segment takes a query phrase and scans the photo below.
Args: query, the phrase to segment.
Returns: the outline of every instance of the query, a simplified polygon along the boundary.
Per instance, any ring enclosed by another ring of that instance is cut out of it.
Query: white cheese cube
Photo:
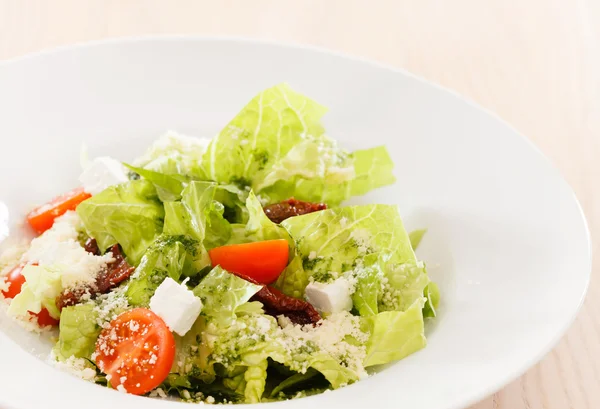
[[[157,289],[150,301],[150,309],[165,321],[168,327],[179,335],[184,336],[190,329],[198,317],[202,308],[202,301],[192,293],[185,285],[181,285],[168,276]]]
[[[352,285],[346,278],[341,277],[328,284],[315,282],[309,283],[305,290],[305,299],[311,304],[321,313],[326,313],[328,314],[351,310],[353,305],[351,297],[352,291]]]
[[[93,160],[85,169],[80,176],[79,180],[82,184],[85,191],[93,195],[97,194],[110,186],[126,182],[129,180],[124,167],[119,161],[109,157],[98,157]]]

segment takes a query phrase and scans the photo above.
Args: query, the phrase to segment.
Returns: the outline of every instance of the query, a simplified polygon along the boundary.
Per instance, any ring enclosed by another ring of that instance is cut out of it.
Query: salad
[[[50,360],[57,366],[90,381],[131,394],[163,397],[174,396],[190,402],[252,403],[290,399],[336,389],[368,377],[370,368],[404,358],[425,346],[424,319],[435,316],[440,294],[413,251],[425,231],[406,233],[396,206],[379,204],[343,206],[345,200],[394,182],[393,164],[385,147],[347,152],[325,133],[321,120],[327,109],[282,83],[260,93],[213,139],[194,138],[170,132],[154,143],[145,154],[128,164],[109,157],[82,160],[81,186],[28,213],[27,222],[39,235],[21,248],[9,249],[0,260],[0,297],[7,314],[33,331],[55,331],[56,341]]]

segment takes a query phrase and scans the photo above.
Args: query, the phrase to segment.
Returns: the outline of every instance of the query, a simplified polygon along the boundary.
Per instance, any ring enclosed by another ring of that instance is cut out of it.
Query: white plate
[[[447,409],[463,407],[491,393],[526,370],[550,350],[574,318],[583,299],[590,275],[590,243],[586,222],[573,192],[547,160],[525,139],[497,118],[447,91],[400,71],[318,50],[238,40],[167,38],[108,42],[44,53],[0,65],[0,198],[8,208],[13,234],[26,209],[78,184],[80,143],[86,142],[92,155],[110,154],[126,161],[142,152],[148,143],[168,128],[197,135],[212,136],[259,90],[283,81],[331,108],[326,118],[327,132],[351,149],[386,143],[395,161],[398,182],[358,200],[362,202],[398,203],[408,228],[425,227],[429,229],[419,253],[432,267],[429,273],[440,283],[443,299],[440,317],[427,327],[428,347],[359,383],[323,395],[277,404],[288,409],[315,406],[331,408],[368,407],[376,401],[379,407],[401,407],[415,409]],[[133,409],[171,408],[183,404],[130,396],[90,384],[52,369],[30,353],[31,346],[47,352],[45,343],[0,320],[0,406],[19,409],[44,407],[65,409],[126,407]]]

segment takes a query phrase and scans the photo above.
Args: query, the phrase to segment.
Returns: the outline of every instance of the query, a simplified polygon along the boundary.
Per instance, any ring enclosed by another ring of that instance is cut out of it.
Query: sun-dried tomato
[[[305,214],[327,209],[327,205],[323,203],[316,203],[306,202],[290,198],[290,199],[277,203],[269,205],[264,207],[264,212],[270,220],[276,223],[280,223],[286,219],[291,217]]]
[[[129,265],[124,257],[118,244],[116,244],[110,250],[114,259],[115,260],[107,264],[106,268],[100,271],[97,276],[94,284],[86,287],[82,287],[67,291],[58,296],[56,301],[57,307],[61,310],[65,307],[77,304],[86,296],[92,299],[99,295],[107,292],[131,276],[136,267]],[[99,254],[100,252],[95,239],[89,239],[86,243],[84,247],[87,251],[93,254]]]
[[[258,301],[262,303],[266,314],[276,317],[280,315],[283,315],[290,319],[293,323],[302,325],[315,324],[321,320],[321,316],[311,304],[303,300],[288,296],[277,289],[263,284],[263,288],[251,298],[251,301]],[[262,285],[250,277],[240,274],[235,275],[257,285]]]
[[[108,264],[106,269],[99,272],[95,282],[99,293],[105,293],[112,288],[113,288],[131,276],[135,269],[136,268],[128,264],[121,251],[119,245],[114,245],[111,249],[114,261]]]
[[[312,305],[306,301],[291,297],[272,287],[268,286],[264,286],[261,290],[252,297],[252,301],[260,301],[264,306],[265,313],[269,315],[275,316],[283,315],[290,319],[293,323],[302,325],[315,324],[321,320],[320,315]]]
[[[95,238],[88,238],[85,243],[84,248],[87,252],[92,254],[98,256],[101,254],[97,242]]]

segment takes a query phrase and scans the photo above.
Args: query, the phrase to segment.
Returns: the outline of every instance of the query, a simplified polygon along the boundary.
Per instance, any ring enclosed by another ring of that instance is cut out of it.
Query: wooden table
[[[452,0],[377,1],[325,0],[270,1],[126,0],[83,1],[79,0],[0,0],[0,60],[55,46],[111,37],[166,33],[245,36],[318,45],[398,66],[458,91],[497,113],[534,141],[561,171],[576,192],[586,213],[593,235],[600,233],[600,193],[595,178],[600,175],[600,2],[589,0]],[[470,409],[600,409],[600,281],[593,277],[586,303],[577,320],[557,347],[526,374]],[[593,253],[598,257],[600,248],[596,242]]]

